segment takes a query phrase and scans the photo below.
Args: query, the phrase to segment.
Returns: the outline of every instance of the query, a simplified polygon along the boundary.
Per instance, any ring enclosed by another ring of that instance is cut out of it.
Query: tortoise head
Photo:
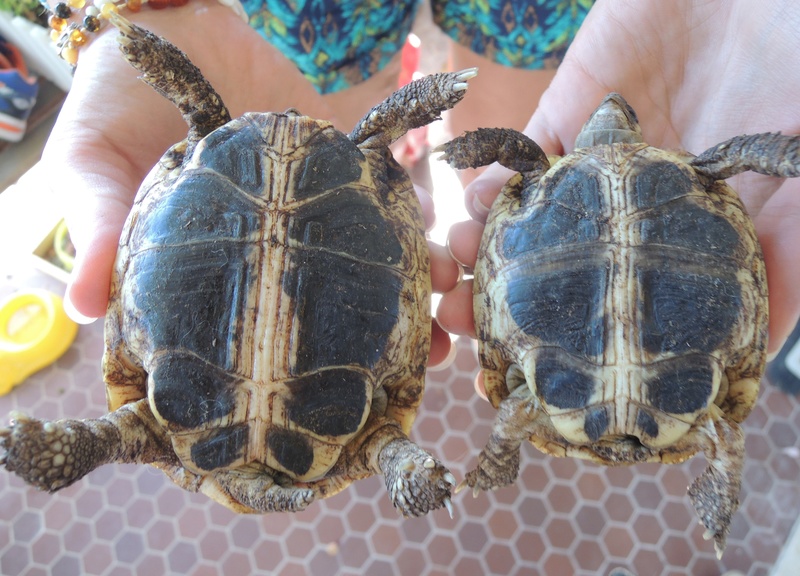
[[[596,145],[622,143],[639,143],[643,142],[641,131],[636,113],[628,104],[622,96],[616,93],[610,93],[604,99],[585,124],[576,139],[575,149]]]

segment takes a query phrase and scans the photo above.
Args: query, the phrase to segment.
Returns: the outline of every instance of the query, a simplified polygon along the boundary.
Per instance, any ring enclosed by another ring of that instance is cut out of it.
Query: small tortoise
[[[202,492],[237,512],[299,511],[317,498],[333,495],[357,479],[383,473],[392,502],[405,516],[417,516],[444,506],[452,513],[449,494],[456,480],[443,465],[406,437],[422,398],[431,335],[429,263],[422,212],[408,176],[392,158],[387,146],[412,128],[428,124],[461,99],[475,70],[429,76],[406,86],[369,112],[348,137],[326,123],[290,110],[283,114],[252,112],[232,121],[220,98],[185,55],[165,41],[116,16],[121,50],[147,83],[179,107],[190,128],[188,139],[170,148],[142,185],[121,237],[106,323],[104,374],[111,413],[96,420],[44,422],[17,414],[0,435],[6,468],[41,489],[53,491],[69,485],[105,462],[152,463],[181,487]]]
[[[510,129],[482,129],[464,135],[438,149],[455,168],[477,167],[495,161],[520,173],[509,181],[492,207],[479,250],[474,279],[474,314],[487,395],[498,411],[490,439],[463,484],[475,492],[507,485],[517,478],[521,444],[526,438],[546,454],[586,458],[609,466],[654,461],[677,464],[702,449],[710,465],[688,488],[692,503],[721,556],[732,515],[737,509],[744,455],[743,421],[755,403],[765,362],[768,318],[765,266],[753,225],[736,193],[721,180],[747,170],[785,178],[800,175],[800,137],[765,134],[735,137],[696,157],[645,145],[635,113],[619,95],[610,94],[588,120],[577,138],[574,151],[552,164],[534,141]]]

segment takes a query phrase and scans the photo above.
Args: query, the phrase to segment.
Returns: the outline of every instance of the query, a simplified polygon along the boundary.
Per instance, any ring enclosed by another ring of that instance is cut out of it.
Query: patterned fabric
[[[455,41],[477,53],[505,66],[528,69],[556,68],[561,61],[567,49],[595,0],[431,0],[434,18],[438,26]]]
[[[365,80],[383,68],[400,51],[411,28],[419,0],[245,0],[242,3],[249,17],[249,23],[286,56],[293,61],[320,93],[329,93],[341,90]]]
[[[250,25],[295,63],[321,94],[335,92],[363,81],[382,69],[400,51],[411,28],[420,0],[242,0]],[[559,64],[594,0],[431,0],[435,20],[441,29],[457,42],[480,54],[506,66],[528,69],[554,68]]]

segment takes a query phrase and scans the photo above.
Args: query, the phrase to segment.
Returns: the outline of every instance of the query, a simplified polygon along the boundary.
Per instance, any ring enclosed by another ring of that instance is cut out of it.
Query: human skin
[[[608,91],[620,92],[638,113],[646,142],[664,148],[681,148],[696,154],[737,134],[767,132],[800,133],[800,70],[797,66],[797,55],[800,51],[800,5],[790,0],[743,0],[738,2],[686,0],[663,2],[656,0],[599,0],[591,11],[524,131],[549,154],[568,154],[583,123]],[[784,180],[746,173],[728,180],[741,196],[754,222],[765,257],[770,294],[769,353],[778,352],[800,316],[800,267],[796,266],[800,237],[800,179]],[[512,172],[494,164],[465,189],[465,203],[474,220],[453,226],[447,243],[453,256],[466,267],[474,266],[481,234],[490,205]],[[436,314],[441,325],[450,333],[475,336],[472,308],[472,285],[468,280],[443,296]]]
[[[84,322],[104,315],[108,302],[109,287],[119,236],[140,183],[167,148],[186,137],[187,128],[176,108],[137,78],[137,74],[120,56],[114,27],[107,22],[90,44],[81,50],[73,84],[38,165],[28,180],[48,185],[64,202],[67,222],[77,252],[75,264],[66,295],[67,308],[74,319]],[[354,89],[350,99],[341,94],[328,98],[320,96],[294,65],[230,10],[214,0],[196,0],[183,7],[127,13],[137,24],[163,36],[187,53],[220,95],[234,118],[247,111],[282,111],[292,107],[312,117],[330,120],[347,133],[361,116],[396,88],[396,62],[384,72]],[[431,243],[433,290],[443,292],[452,289],[458,281],[458,267],[445,248]],[[450,338],[434,320],[430,361],[432,367],[451,359],[454,348]],[[417,190],[428,227],[434,224],[433,202],[426,190]]]

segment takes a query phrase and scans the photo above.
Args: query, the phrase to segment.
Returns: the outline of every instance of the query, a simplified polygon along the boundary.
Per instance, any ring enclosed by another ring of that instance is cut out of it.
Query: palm
[[[95,317],[104,315],[118,237],[139,185],[146,174],[168,147],[186,137],[187,129],[176,108],[138,79],[135,71],[124,61],[117,47],[115,31],[109,30],[83,52],[71,91],[43,154],[43,160],[39,167],[45,182],[54,182],[48,175],[59,174],[57,186],[71,194],[66,216],[79,254],[69,291],[71,301],[82,314]],[[227,8],[210,2],[206,11],[176,10],[142,12],[137,20],[156,33],[161,32],[188,53],[219,92],[232,114],[237,115],[247,110],[282,110],[294,106],[321,118],[329,115],[323,101],[292,64],[282,57]],[[185,18],[197,18],[192,27]]]
[[[174,106],[137,78],[137,73],[122,58],[116,44],[116,32],[101,35],[82,55],[73,86],[39,164],[40,181],[56,187],[68,197],[67,218],[78,253],[67,299],[81,316],[98,317],[104,315],[107,306],[111,273],[120,233],[139,186],[147,173],[169,147],[186,137],[187,127]],[[226,8],[209,0],[204,11],[191,10],[144,11],[137,16],[137,22],[154,32],[162,34],[186,52],[219,93],[234,118],[247,111],[282,111],[292,107],[316,118],[332,118],[332,113],[328,106],[294,66]],[[432,251],[433,289],[446,290],[452,286],[451,260],[441,248]],[[451,348],[450,338],[435,323],[430,364],[437,364],[446,358]],[[421,194],[426,216],[432,217],[432,203]],[[343,116],[353,115],[349,108]],[[190,24],[186,18],[198,18]]]
[[[684,149],[695,154],[736,134],[776,131],[800,134],[800,107],[795,96],[800,92],[800,77],[796,69],[796,55],[800,47],[796,31],[800,23],[800,12],[792,1],[773,0],[768,8],[760,1],[711,2],[599,1],[591,12],[525,131],[549,153],[569,152],[584,121],[608,91],[619,91],[637,111],[647,143],[662,147]],[[770,288],[772,351],[785,339],[800,314],[800,273],[792,263],[800,240],[800,182],[779,180],[747,173],[731,180],[755,221],[767,263]],[[473,333],[471,307],[467,300],[468,286],[443,300],[438,313],[445,327],[459,333]],[[474,207],[474,199],[489,207],[509,173],[494,167],[466,191],[468,207]],[[449,241],[455,256],[468,265],[474,264],[475,251],[458,248],[475,246],[480,227],[468,224],[454,228]],[[478,221],[486,217],[484,211],[470,210]]]

